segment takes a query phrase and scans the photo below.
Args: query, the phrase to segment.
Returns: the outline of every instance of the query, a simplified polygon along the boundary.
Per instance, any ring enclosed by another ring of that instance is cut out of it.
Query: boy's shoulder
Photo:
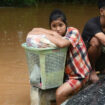
[[[74,31],[78,33],[79,31],[77,28],[73,27],[67,27],[67,31],[69,32]]]

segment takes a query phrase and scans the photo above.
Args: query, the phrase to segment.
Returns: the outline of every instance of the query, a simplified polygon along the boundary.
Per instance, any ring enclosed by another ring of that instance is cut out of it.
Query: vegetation
[[[97,0],[0,0],[0,6],[34,6],[38,4],[40,2],[46,2],[44,3],[49,2],[65,2],[78,3],[85,4],[89,3],[93,3],[93,4],[97,2]]]

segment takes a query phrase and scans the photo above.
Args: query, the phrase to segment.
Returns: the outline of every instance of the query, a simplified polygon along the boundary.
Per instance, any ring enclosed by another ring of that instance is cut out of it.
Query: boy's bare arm
[[[35,35],[35,34],[38,35],[45,34],[48,39],[53,43],[57,45],[57,46],[62,48],[63,47],[69,46],[70,45],[70,41],[69,41],[65,39],[60,35],[56,32],[54,31],[42,28],[33,28],[35,29],[31,29],[33,30],[29,32],[28,35],[32,34]]]
[[[48,29],[42,28],[33,28],[32,31],[29,32],[29,34],[48,34],[53,36],[57,33],[56,32]]]
[[[98,33],[94,36],[105,46],[105,34],[102,32]]]
[[[69,40],[65,39],[61,36],[58,34],[54,36],[52,36],[48,34],[46,34],[46,36],[50,41],[56,45],[61,48],[66,47],[71,45]]]

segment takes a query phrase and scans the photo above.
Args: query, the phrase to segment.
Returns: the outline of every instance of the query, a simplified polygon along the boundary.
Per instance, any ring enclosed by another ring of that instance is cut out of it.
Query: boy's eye
[[[51,26],[55,28],[57,26],[55,24]]]
[[[64,24],[59,24],[60,27],[64,26],[62,25]]]

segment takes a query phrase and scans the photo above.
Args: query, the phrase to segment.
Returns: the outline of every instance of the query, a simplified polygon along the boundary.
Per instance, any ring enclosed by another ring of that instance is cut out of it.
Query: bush
[[[40,2],[65,2],[78,3],[84,4],[91,3],[95,3],[98,1],[96,0],[0,0],[0,6],[34,6],[38,4]]]

